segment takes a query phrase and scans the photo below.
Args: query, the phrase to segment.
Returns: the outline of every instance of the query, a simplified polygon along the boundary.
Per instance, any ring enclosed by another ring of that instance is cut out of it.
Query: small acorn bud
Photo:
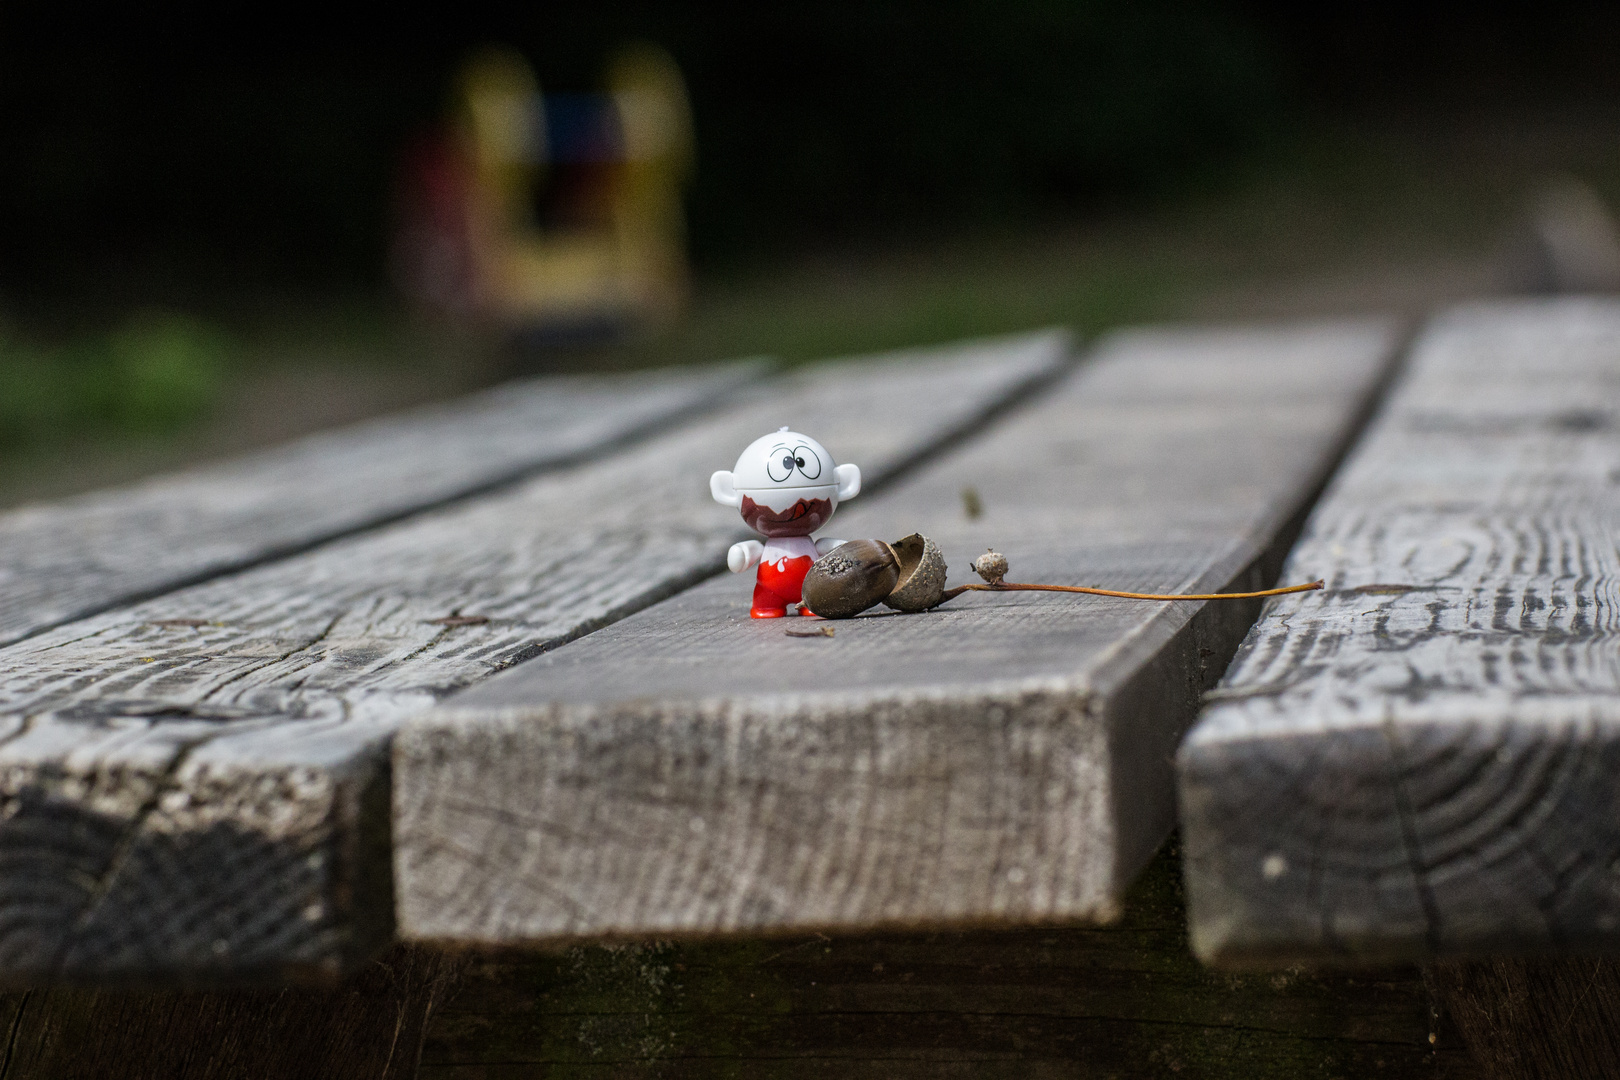
[[[806,573],[802,588],[802,603],[813,613],[824,618],[849,618],[880,602],[893,591],[899,578],[899,564],[894,551],[887,543],[875,540],[857,540],[842,544],[817,560]]]
[[[988,548],[986,553],[977,557],[971,565],[974,571],[989,584],[993,586],[1001,584],[1009,568],[1008,561],[1005,556]]]

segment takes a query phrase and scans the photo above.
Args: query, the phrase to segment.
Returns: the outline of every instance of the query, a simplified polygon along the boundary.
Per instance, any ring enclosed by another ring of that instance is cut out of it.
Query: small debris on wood
[[[196,618],[173,618],[150,621],[150,625],[165,627],[194,628],[215,625],[211,620]]]
[[[835,636],[835,630],[828,625],[809,630],[797,630],[789,629],[784,632],[786,636],[803,638],[824,637],[830,638]]]
[[[478,615],[452,615],[433,619],[425,620],[429,624],[451,627],[457,627],[479,625],[490,623],[489,617]]]

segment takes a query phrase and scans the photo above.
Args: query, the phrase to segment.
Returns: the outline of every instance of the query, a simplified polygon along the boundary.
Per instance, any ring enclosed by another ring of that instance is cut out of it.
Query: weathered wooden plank
[[[1110,926],[851,935],[817,934],[739,941],[686,941],[479,956],[471,962],[463,988],[436,1011],[422,1056],[421,1080],[494,1080],[533,1077],[701,1078],[727,1076],[799,1080],[838,1078],[1175,1077],[1179,1080],[1298,1080],[1303,1077],[1470,1078],[1476,1074],[1459,1040],[1434,1010],[1415,967],[1346,974],[1300,972],[1235,976],[1198,965],[1187,946],[1177,850],[1168,844],[1129,891],[1120,921]]]
[[[1255,629],[1179,756],[1194,942],[1206,960],[1233,965],[1606,948],[1620,944],[1620,665],[1615,644],[1620,615],[1620,303],[1595,300],[1489,303],[1459,309],[1430,326],[1382,414],[1319,506],[1290,562],[1290,575],[1326,576],[1328,591],[1275,602]]]
[[[401,933],[424,939],[504,944],[575,937],[1104,919],[1172,824],[1171,756],[1203,690],[1233,651],[1259,605],[1148,604],[1036,594],[972,595],[934,613],[841,621],[833,638],[789,638],[779,624],[748,619],[748,585],[729,578],[708,583],[494,679],[410,724],[395,743],[396,870]],[[958,566],[991,543],[1010,556],[1018,580],[1206,591],[1257,582],[1274,571],[1286,533],[1354,429],[1390,354],[1392,335],[1384,324],[1338,324],[1273,330],[1153,332],[1122,336],[1041,403],[838,521],[841,536],[930,534]],[[982,515],[964,515],[963,486],[980,493]]]
[[[540,470],[574,464],[711,408],[729,392],[765,373],[765,362],[749,361],[706,368],[609,377],[555,377],[516,382],[461,400],[324,433],[228,463],[205,466],[118,489],[0,513],[0,646],[63,623],[290,553],[475,492],[486,491]]]
[[[708,418],[592,464],[548,474],[498,493],[44,633],[0,651],[0,800],[0,977],[16,981],[294,978],[338,972],[372,954],[392,929],[386,741],[397,722],[456,688],[642,607],[717,570],[744,525],[712,504],[704,481],[715,464],[786,418],[816,426],[828,443],[866,466],[875,484],[966,431],[1068,361],[1065,335],[1050,333],[889,358],[811,367],[783,377]]]

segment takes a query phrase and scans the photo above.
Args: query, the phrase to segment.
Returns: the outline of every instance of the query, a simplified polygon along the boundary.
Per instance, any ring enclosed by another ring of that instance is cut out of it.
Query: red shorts
[[[771,618],[785,616],[787,605],[801,602],[803,580],[814,560],[809,555],[783,559],[775,563],[761,563],[758,569],[757,582],[753,597],[751,618]]]

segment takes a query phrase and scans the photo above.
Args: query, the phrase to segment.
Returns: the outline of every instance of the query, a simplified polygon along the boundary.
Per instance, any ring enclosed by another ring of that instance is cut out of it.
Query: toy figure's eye
[[[818,479],[822,471],[822,464],[818,454],[809,448],[801,445],[794,448],[794,462],[807,479]]]
[[[767,459],[766,467],[767,473],[771,480],[779,483],[785,481],[792,473],[796,464],[794,456],[790,453],[783,455],[779,458],[771,458]]]

